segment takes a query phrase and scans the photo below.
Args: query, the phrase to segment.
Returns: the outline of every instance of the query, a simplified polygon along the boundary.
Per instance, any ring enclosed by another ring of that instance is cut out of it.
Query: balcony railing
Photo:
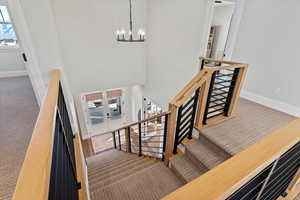
[[[18,180],[14,195],[12,200],[67,200],[87,200],[88,194],[85,179],[85,164],[82,151],[81,140],[79,134],[73,132],[62,87],[60,81],[60,71],[54,70],[51,76],[46,96],[44,98],[40,111],[32,136]]]

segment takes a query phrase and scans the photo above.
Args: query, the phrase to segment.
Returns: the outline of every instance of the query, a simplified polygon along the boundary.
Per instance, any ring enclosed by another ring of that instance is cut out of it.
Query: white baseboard
[[[0,78],[16,77],[24,76],[28,76],[28,74],[25,70],[23,71],[5,71],[1,72],[0,70]]]
[[[292,115],[296,117],[300,117],[300,107],[298,107],[279,101],[275,100],[265,97],[258,95],[254,93],[243,90],[242,89],[240,97],[241,95],[241,97],[257,103],[285,113]]]

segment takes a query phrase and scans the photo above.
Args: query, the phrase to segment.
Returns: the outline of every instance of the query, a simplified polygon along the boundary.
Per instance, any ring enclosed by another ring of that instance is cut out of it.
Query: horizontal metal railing
[[[140,156],[145,156],[158,159],[164,160],[164,155],[166,144],[167,132],[168,118],[169,112],[165,112],[160,114],[144,120],[127,125],[112,132],[114,148],[136,154]]]
[[[294,199],[300,192],[299,184],[300,180],[300,119],[298,119],[275,131],[271,134],[214,168],[209,171],[192,182],[167,196],[163,200],[183,199],[196,200],[200,199],[213,200],[248,200],[252,199],[257,200],[277,200]]]

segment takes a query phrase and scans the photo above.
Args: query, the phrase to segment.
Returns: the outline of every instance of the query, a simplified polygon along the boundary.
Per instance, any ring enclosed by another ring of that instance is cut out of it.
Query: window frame
[[[8,2],[0,2],[0,6],[5,6],[7,10],[10,20],[10,22],[0,22],[0,24],[4,24],[11,25],[16,36],[16,44],[14,45],[1,45],[0,43],[0,50],[18,49],[20,48],[19,43],[19,39],[17,38],[19,38],[16,32],[15,26],[13,20],[11,16],[10,10],[8,4]]]

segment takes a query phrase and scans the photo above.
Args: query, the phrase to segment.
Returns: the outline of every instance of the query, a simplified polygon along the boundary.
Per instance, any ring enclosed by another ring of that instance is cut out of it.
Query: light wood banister
[[[217,60],[206,58],[199,58],[205,61],[229,64],[225,66],[221,66],[205,67],[193,77],[193,78],[169,103],[169,109],[170,115],[168,123],[168,131],[167,146],[165,154],[166,156],[166,164],[168,164],[168,159],[172,156],[172,152],[174,147],[174,139],[176,127],[177,113],[180,106],[182,106],[195,94],[196,90],[200,88],[200,95],[198,99],[198,107],[196,112],[195,123],[195,127],[199,130],[231,118],[235,116],[235,110],[237,102],[244,79],[247,71],[248,65],[235,62],[227,61]],[[213,118],[209,119],[206,124],[203,124],[203,120],[208,98],[209,91],[213,73],[224,70],[234,70],[239,68],[238,76],[236,80],[227,116],[220,116]]]
[[[300,119],[298,119],[275,131],[270,135],[264,138],[247,149],[214,168],[198,178],[172,193],[164,198],[162,200],[183,200],[187,199],[192,200],[221,200],[225,199],[256,175],[263,169],[275,160],[277,159],[292,147],[300,141]],[[278,199],[291,199],[299,193],[299,188],[295,188],[292,184],[299,183],[300,180],[299,173],[292,182],[290,187],[289,196],[290,197]]]
[[[12,200],[48,200],[50,179],[51,179],[52,156],[54,141],[54,131],[56,120],[57,109],[60,83],[60,70],[53,70],[50,77],[47,92],[43,99],[39,114],[33,132],[25,157],[18,179],[14,194]],[[86,168],[82,150],[82,146],[79,133],[75,133],[74,146],[76,166],[77,179],[81,184],[81,189],[78,190],[79,196],[79,200],[88,200],[88,192],[86,180]]]
[[[121,128],[116,129],[116,130],[110,132],[116,132],[116,131],[125,129],[139,124],[142,123],[156,119],[169,114],[171,113],[168,111],[164,112],[163,112],[159,114],[153,116],[146,119],[131,123],[121,127]]]
[[[54,70],[51,75],[50,81],[46,95],[43,100],[34,130],[26,154],[20,173],[13,198],[13,200],[43,200],[48,198],[48,193],[50,178],[52,155],[53,137],[53,132],[55,120],[56,112],[56,107],[58,99],[59,85],[60,74],[59,70]]]
[[[227,61],[214,59],[212,58],[201,57],[198,59],[210,62],[220,63],[233,65],[236,64],[243,64],[241,63],[231,61]]]
[[[87,181],[86,183],[87,169],[85,165],[85,158],[83,152],[81,139],[79,133],[76,133],[75,136],[74,145],[75,151],[75,155],[77,171],[77,176],[78,180],[81,184],[81,188],[79,191],[79,200],[88,200],[89,198],[88,199],[89,194],[87,186],[88,185]]]

